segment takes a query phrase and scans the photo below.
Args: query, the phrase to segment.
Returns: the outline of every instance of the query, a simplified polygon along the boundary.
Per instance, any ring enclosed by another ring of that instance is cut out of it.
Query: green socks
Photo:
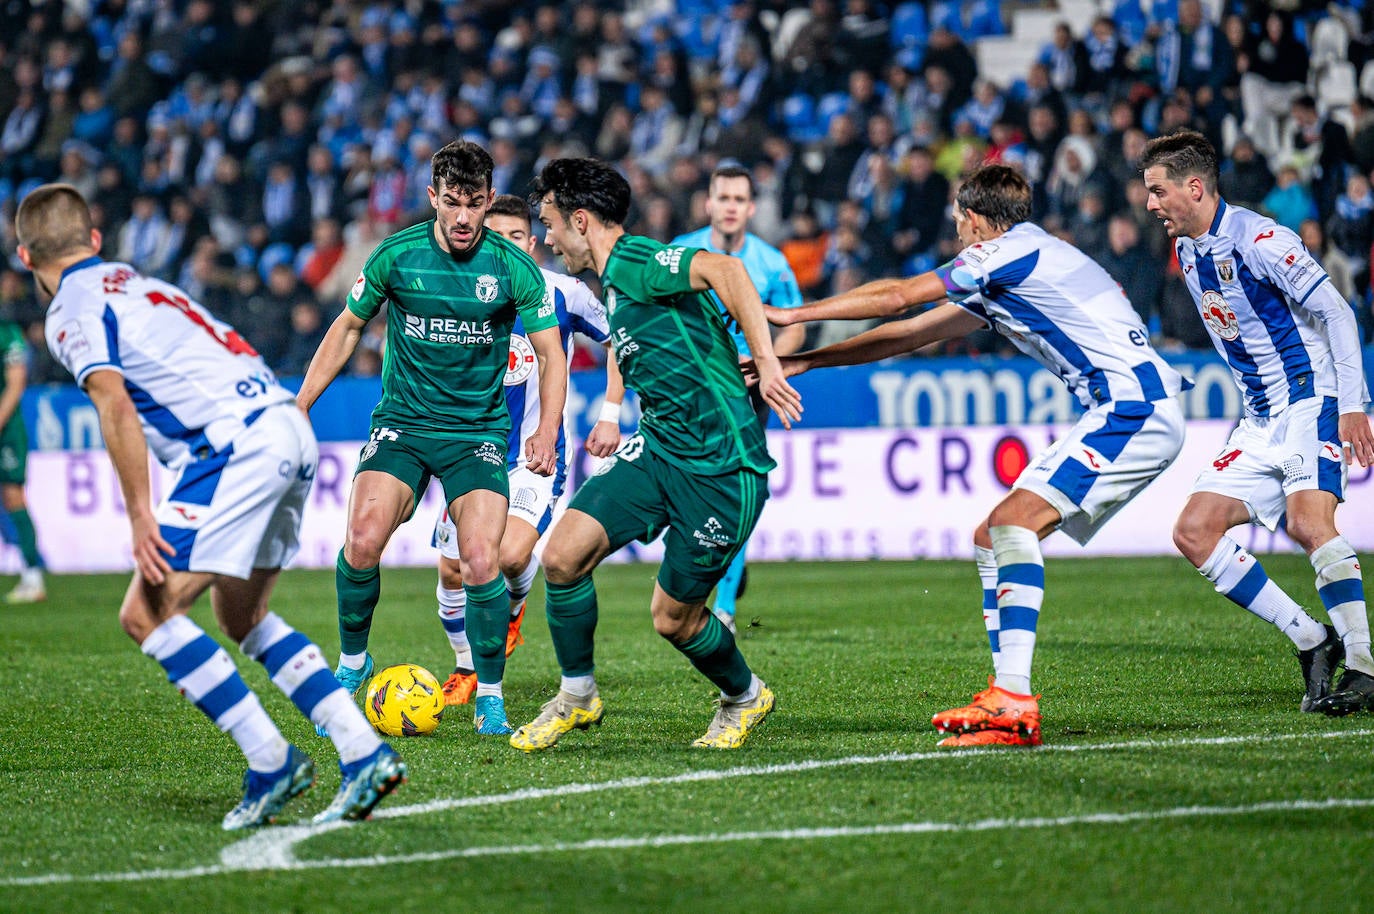
[[[752,673],[747,663],[738,649],[734,637],[726,626],[719,621],[714,614],[708,613],[707,625],[699,633],[687,641],[674,646],[690,660],[694,667],[720,689],[723,694],[732,696],[744,693],[751,685]]]
[[[356,569],[349,565],[341,549],[336,561],[336,587],[341,650],[345,654],[363,654],[367,648],[373,614],[380,597],[381,588],[379,567]]]
[[[35,529],[27,509],[20,509],[9,513],[16,535],[16,544],[20,550],[26,568],[44,569],[45,564],[37,546]]]
[[[500,685],[504,674],[506,641],[510,618],[505,579],[499,574],[493,580],[481,585],[463,584],[467,596],[466,615],[466,630],[472,651],[473,665],[479,684]]]
[[[594,634],[597,622],[598,607],[593,578],[589,575],[569,584],[557,584],[546,580],[546,613],[554,648],[563,676],[568,677],[593,675]]]

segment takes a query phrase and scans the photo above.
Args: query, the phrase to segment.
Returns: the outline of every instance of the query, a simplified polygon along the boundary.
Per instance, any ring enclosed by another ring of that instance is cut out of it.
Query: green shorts
[[[768,496],[768,476],[748,469],[716,476],[695,474],[645,448],[643,438],[637,435],[630,437],[609,461],[577,491],[569,507],[594,517],[606,531],[613,552],[633,541],[650,542],[666,527],[664,557],[658,573],[658,583],[671,598],[690,604],[704,601],[752,533]]]
[[[17,414],[0,431],[0,484],[10,484],[23,485],[26,478],[26,470],[28,443],[25,425]]]
[[[432,478],[439,478],[444,491],[446,506],[462,495],[477,489],[492,490],[509,499],[508,474],[506,464],[506,442],[504,438],[437,438],[390,428],[373,428],[369,442],[362,448],[355,472],[378,471],[390,475],[411,487],[417,506]]]

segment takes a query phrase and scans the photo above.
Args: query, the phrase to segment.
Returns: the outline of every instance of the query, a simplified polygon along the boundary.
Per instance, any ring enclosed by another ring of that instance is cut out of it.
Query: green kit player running
[[[0,356],[3,360],[3,385],[0,389],[0,508],[0,533],[5,541],[18,547],[24,565],[18,585],[5,596],[5,603],[25,604],[43,601],[46,597],[44,574],[45,564],[37,545],[35,530],[27,508],[25,490],[28,443],[26,430],[19,408],[27,381],[28,348],[19,325],[11,321],[0,321]]]
[[[482,225],[491,197],[492,158],[480,145],[456,140],[434,153],[429,197],[437,219],[402,230],[382,242],[368,259],[339,317],[334,321],[309,366],[298,397],[300,408],[308,410],[343,368],[359,342],[365,324],[387,304],[387,346],[382,369],[382,399],[372,413],[370,440],[362,450],[349,501],[347,528],[335,569],[342,654],[335,674],[343,685],[356,691],[370,678],[374,663],[367,647],[373,613],[380,596],[379,559],[396,528],[411,516],[432,477],[440,480],[460,545],[469,635],[478,685],[474,718],[478,734],[509,735],[501,688],[508,623],[506,588],[497,561],[509,500],[506,458],[510,419],[503,392],[512,327],[518,314],[539,361],[541,407],[537,429],[525,442],[528,469],[545,476],[553,472],[567,384],[567,367],[553,305],[538,267],[526,251]]]
[[[552,747],[564,733],[600,722],[604,710],[594,679],[593,647],[598,606],[591,573],[600,561],[633,540],[650,541],[666,528],[665,551],[650,606],[655,629],[721,690],[720,706],[707,732],[694,746],[737,748],[774,707],[774,693],[749,669],[728,628],[706,609],[705,600],[750,535],[768,495],[767,474],[773,465],[739,371],[736,347],[709,292],[714,291],[741,328],[752,351],[763,364],[759,391],[787,427],[802,414],[800,395],[783,379],[758,295],[742,263],[733,257],[627,235],[622,227],[630,205],[630,186],[611,166],[594,159],[556,159],[546,165],[534,184],[547,241],[573,274],[592,267],[600,274],[615,356],[626,385],[638,392],[644,413],[639,429],[577,493],[545,547],[546,611],[562,676],[560,692],[510,738],[512,746],[529,752]]]

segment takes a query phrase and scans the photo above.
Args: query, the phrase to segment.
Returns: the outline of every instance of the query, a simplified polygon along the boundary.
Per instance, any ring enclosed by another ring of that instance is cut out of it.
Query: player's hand
[[[152,585],[162,585],[171,569],[164,555],[169,556],[175,555],[176,551],[163,537],[155,517],[151,513],[131,519],[132,554],[137,569],[144,579]]]
[[[586,451],[593,456],[601,458],[609,457],[619,446],[621,439],[619,424],[611,421],[598,421],[589,434],[584,444]]]
[[[803,409],[800,394],[787,382],[783,366],[776,356],[753,359],[753,369],[758,378],[757,384],[760,394],[778,416],[785,428],[790,429],[792,421],[800,421]]]
[[[764,308],[765,317],[769,323],[775,326],[789,326],[797,322],[794,309],[779,308],[771,305],[765,305]]]
[[[1357,459],[1362,467],[1368,467],[1374,463],[1374,433],[1371,429],[1369,418],[1363,411],[1340,414],[1338,425],[1344,460],[1348,466]]]
[[[782,356],[778,358],[784,377],[790,377],[807,372],[809,366],[805,359],[799,356]],[[746,385],[751,387],[759,384],[759,374],[757,366],[752,358],[746,358],[741,361],[740,366]]]
[[[553,474],[556,468],[556,451],[555,442],[552,436],[544,436],[537,432],[527,439],[525,448],[527,468],[538,475],[549,476]]]

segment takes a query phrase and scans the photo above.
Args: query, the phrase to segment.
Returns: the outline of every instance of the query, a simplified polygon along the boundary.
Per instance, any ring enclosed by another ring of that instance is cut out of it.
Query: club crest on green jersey
[[[488,274],[484,274],[477,277],[475,288],[475,294],[479,301],[483,303],[490,303],[496,299],[498,292],[498,281],[495,276]]]

